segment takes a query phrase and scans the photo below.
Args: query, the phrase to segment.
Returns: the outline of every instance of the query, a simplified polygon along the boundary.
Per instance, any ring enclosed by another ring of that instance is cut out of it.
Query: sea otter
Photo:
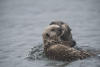
[[[42,35],[43,35],[43,41],[45,46],[48,42],[54,43],[52,42],[57,42],[65,44],[63,43],[70,43],[69,46],[72,47],[73,47],[73,43],[72,40],[67,40],[65,41],[61,39],[61,36],[63,36],[64,32],[60,26],[56,25],[49,25],[45,30]],[[67,44],[67,46],[68,46],[68,45]]]
[[[71,41],[73,43],[72,46],[73,48],[76,44],[76,41],[74,40],[73,39],[71,31],[71,29],[68,24],[67,24],[62,21],[53,21],[48,25],[56,25],[60,26],[63,31],[63,35],[61,37],[62,40],[65,41]]]
[[[70,41],[63,41],[61,38],[61,37],[64,33],[62,29],[59,25],[56,25],[52,24],[54,25],[49,25],[44,31],[42,35],[43,35],[44,50],[45,55],[49,58],[51,59],[58,60],[63,60],[64,61],[65,60],[70,61],[78,59],[82,59],[90,56],[92,55],[86,51],[80,50],[78,50],[76,49],[71,46],[73,44],[71,42],[73,41],[68,40]]]

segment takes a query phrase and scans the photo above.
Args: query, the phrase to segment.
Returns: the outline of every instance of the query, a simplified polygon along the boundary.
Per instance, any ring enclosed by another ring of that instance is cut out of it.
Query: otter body
[[[57,60],[61,60],[66,61],[64,60],[69,61],[71,61],[79,59],[83,59],[92,55],[85,51],[80,51],[76,49],[75,49],[72,47],[67,46],[60,44],[54,44],[56,45],[49,46],[49,47],[44,49],[45,55],[50,59]]]
[[[58,60],[65,60],[69,61],[79,59],[81,59],[91,56],[91,54],[87,52],[82,50],[78,50],[73,47],[74,45],[75,47],[75,42],[72,37],[72,34],[71,34],[69,26],[66,24],[62,25],[64,24],[60,22],[57,23],[56,21],[52,23],[44,30],[44,31],[42,35],[43,37],[44,48],[44,52],[47,57],[51,59]]]

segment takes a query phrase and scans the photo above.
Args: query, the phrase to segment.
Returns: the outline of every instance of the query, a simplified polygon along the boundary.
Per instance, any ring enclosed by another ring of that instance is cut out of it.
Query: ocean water
[[[70,63],[59,61],[48,60],[47,58],[44,58],[40,60],[39,59],[33,60],[29,60],[25,58],[28,57],[29,51],[35,46],[37,46],[43,43],[42,40],[42,33],[45,27],[48,26],[51,21],[56,20],[61,20],[68,24],[69,24],[70,28],[71,26],[73,37],[76,41],[77,42],[77,46],[95,51],[100,51],[100,0],[0,0],[0,67],[100,67],[100,57],[89,58],[82,60],[77,60],[71,63]]]

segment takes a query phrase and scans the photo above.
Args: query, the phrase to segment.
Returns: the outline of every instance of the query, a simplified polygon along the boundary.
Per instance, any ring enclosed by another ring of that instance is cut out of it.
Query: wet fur
[[[71,32],[69,35],[71,35],[71,37],[67,36],[70,38],[71,38],[71,39],[67,40],[62,40],[61,37],[62,36],[65,34],[65,31],[62,30],[62,31],[57,30],[60,28],[62,29],[61,26],[60,26],[56,24],[50,24],[44,31],[42,35],[43,37],[44,48],[44,52],[47,57],[51,59],[58,60],[63,60],[64,61],[65,60],[70,61],[78,59],[83,59],[87,57],[91,56],[91,53],[88,53],[87,51],[79,50],[76,49],[72,47],[74,46],[71,46],[73,42],[72,41],[72,36]],[[63,32],[61,33],[58,35],[59,32]],[[53,32],[52,29],[55,29]],[[68,33],[71,31],[67,31]]]
[[[92,55],[91,54],[85,51],[80,51],[76,49],[75,49],[72,47],[67,46],[60,44],[56,44],[54,45],[47,47],[49,48],[44,48],[45,55],[50,59],[57,60],[61,60],[66,61],[64,60],[69,61],[71,61],[79,59],[83,59],[88,57]]]
[[[72,42],[72,46],[73,48],[76,44],[76,41],[74,40],[73,39],[71,31],[71,29],[68,24],[66,24],[62,21],[53,21],[48,25],[56,25],[60,26],[63,31],[63,35],[61,36],[61,40],[66,41],[71,41]]]

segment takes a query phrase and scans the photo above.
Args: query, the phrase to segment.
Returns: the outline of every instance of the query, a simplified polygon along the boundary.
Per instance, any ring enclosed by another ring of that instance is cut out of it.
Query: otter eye
[[[46,36],[49,37],[49,34],[47,32]]]
[[[55,31],[55,29],[51,29],[51,31]]]

